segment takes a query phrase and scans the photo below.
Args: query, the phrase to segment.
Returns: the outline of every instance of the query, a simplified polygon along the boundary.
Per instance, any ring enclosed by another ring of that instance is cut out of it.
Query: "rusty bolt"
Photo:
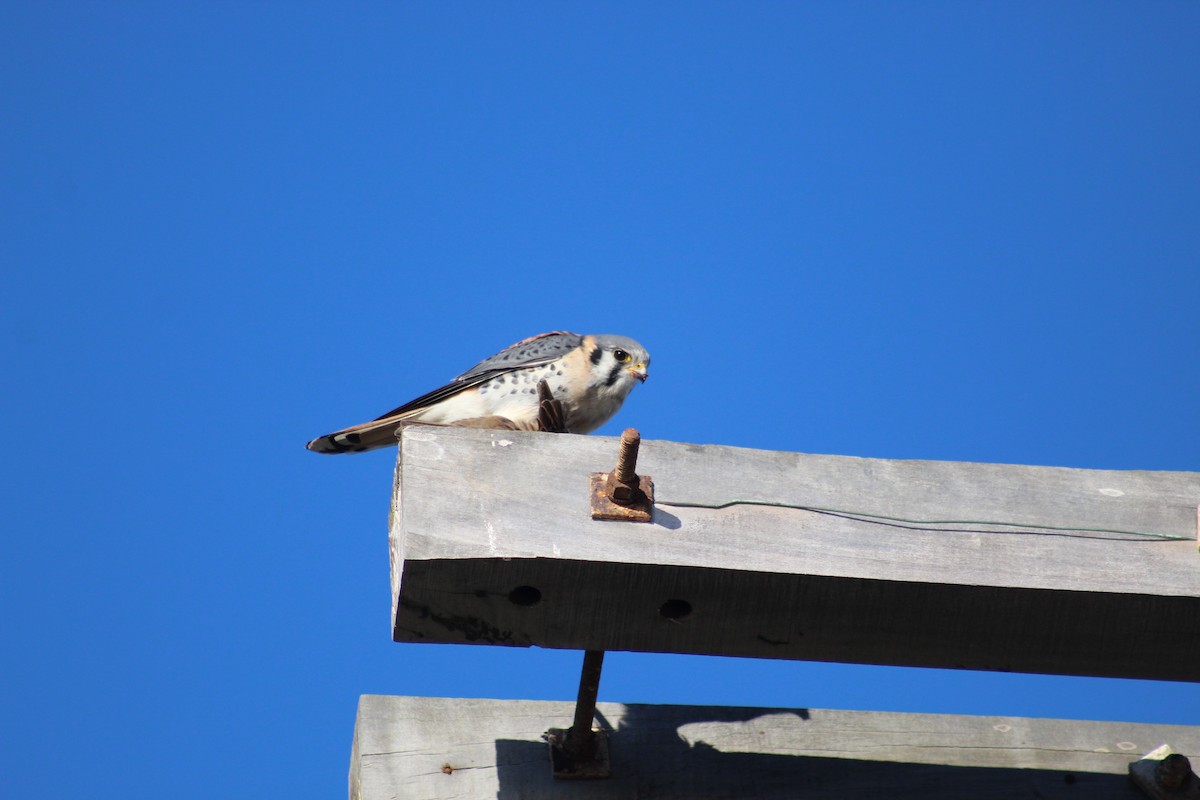
[[[617,466],[615,472],[618,481],[625,483],[633,483],[637,477],[635,473],[638,453],[640,445],[640,434],[635,428],[627,428],[622,434],[620,441],[620,446]]]
[[[635,428],[628,428],[622,433],[616,469],[610,475],[607,482],[608,493],[611,500],[621,505],[632,505],[641,501],[643,496],[639,478],[635,471],[640,443],[640,434]]]

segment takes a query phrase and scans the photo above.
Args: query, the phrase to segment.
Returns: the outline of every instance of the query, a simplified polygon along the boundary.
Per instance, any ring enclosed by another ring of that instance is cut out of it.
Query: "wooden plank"
[[[656,651],[1200,681],[1200,559],[1195,542],[1200,473],[1089,470],[1007,465],[865,459],[643,441],[638,471],[654,477],[657,503],[652,524],[591,520],[588,511],[588,476],[615,464],[617,442],[608,438],[410,426],[403,433],[391,522],[394,637],[399,641],[475,643],[584,649]],[[1040,528],[975,523],[913,524],[786,508],[739,505],[719,509],[686,507],[674,503],[720,504],[733,500],[770,502],[918,520],[990,520]],[[1189,538],[1172,542],[1139,532]]]
[[[1126,775],[1130,763],[1165,742],[1194,759],[1200,754],[1200,727],[1039,719],[791,709],[598,704],[597,724],[609,731],[613,777],[602,781],[555,783],[542,732],[571,722],[573,703],[401,697],[363,695],[358,707],[350,772],[350,800],[424,800],[497,797],[506,800],[568,796],[576,800],[653,797],[663,800],[727,797],[834,799],[865,797],[975,798],[1088,798],[1092,800],[1145,800]]]

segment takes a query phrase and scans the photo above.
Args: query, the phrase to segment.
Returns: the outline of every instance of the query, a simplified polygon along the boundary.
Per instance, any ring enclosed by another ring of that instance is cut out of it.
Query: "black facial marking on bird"
[[[610,387],[614,385],[619,378],[623,368],[621,364],[618,364],[613,367],[604,383],[605,387]]]

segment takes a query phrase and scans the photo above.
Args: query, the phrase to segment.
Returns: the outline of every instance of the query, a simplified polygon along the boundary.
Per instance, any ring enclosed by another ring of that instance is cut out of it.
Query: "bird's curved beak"
[[[630,373],[641,382],[645,382],[648,377],[648,372],[644,363],[639,362],[633,365],[629,368]]]

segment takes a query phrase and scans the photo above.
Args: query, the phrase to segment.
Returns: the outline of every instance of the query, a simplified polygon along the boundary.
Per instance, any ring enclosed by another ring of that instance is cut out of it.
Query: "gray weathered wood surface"
[[[695,653],[1200,681],[1200,557],[1195,546],[1200,473],[1091,470],[970,463],[881,460],[644,441],[637,471],[654,477],[657,504],[653,524],[593,521],[588,514],[588,474],[612,469],[618,447],[614,438],[412,426],[403,432],[392,515],[393,617],[396,640]],[[674,502],[722,503],[732,500],[780,502],[921,520],[985,520],[1067,528],[1054,530],[973,524],[899,526],[791,509],[740,505],[718,510],[672,506]],[[1085,530],[1096,528],[1189,536],[1184,542]],[[668,619],[661,611],[668,600],[686,601],[691,614]]]
[[[350,800],[414,800],[498,798],[505,800],[569,797],[573,800],[735,798],[836,800],[865,797],[990,800],[994,798],[1086,798],[1090,800],[1145,800],[1126,775],[1129,764],[1165,742],[1195,760],[1200,753],[1200,727],[1037,719],[791,709],[598,704],[597,725],[610,730],[613,777],[605,781],[555,783],[542,732],[571,722],[573,703],[401,697],[365,695],[360,699],[350,767]]]

